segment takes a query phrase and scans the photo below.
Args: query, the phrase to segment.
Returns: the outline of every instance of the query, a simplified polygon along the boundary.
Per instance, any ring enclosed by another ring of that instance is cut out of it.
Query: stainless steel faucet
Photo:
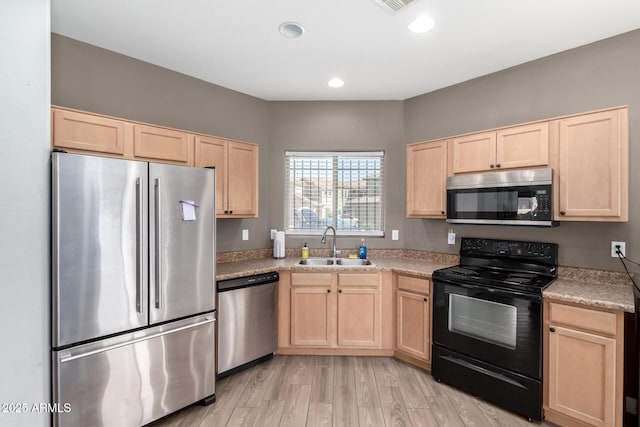
[[[336,231],[334,227],[332,226],[327,226],[322,236],[321,241],[322,244],[325,244],[327,231],[330,229],[333,231],[333,238],[332,253],[332,257],[335,258],[337,257],[336,238]]]

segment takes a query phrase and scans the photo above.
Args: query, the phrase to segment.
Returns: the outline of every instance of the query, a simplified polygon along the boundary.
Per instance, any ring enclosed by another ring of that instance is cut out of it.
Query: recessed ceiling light
[[[284,36],[288,38],[297,38],[301,36],[304,32],[304,28],[299,24],[295,22],[284,22],[279,27],[279,32]]]
[[[342,79],[336,78],[332,78],[334,79],[329,80],[328,85],[333,88],[339,88],[343,86],[344,86],[344,82]]]
[[[430,30],[434,27],[435,23],[433,19],[428,16],[424,15],[417,18],[409,24],[408,28],[415,33],[424,33]]]

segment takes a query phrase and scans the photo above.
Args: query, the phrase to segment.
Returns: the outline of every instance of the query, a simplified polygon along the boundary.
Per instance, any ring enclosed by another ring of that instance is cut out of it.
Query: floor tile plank
[[[153,423],[151,427],[216,427],[220,426],[289,427],[343,426],[488,427],[552,427],[549,423],[530,423],[524,418],[447,385],[436,382],[428,372],[390,357],[314,356],[288,356],[276,355],[273,359],[218,381],[216,385],[216,402],[210,406],[193,405]]]

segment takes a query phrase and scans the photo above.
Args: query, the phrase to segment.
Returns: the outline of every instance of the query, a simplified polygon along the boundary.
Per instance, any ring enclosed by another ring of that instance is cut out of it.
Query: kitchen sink
[[[301,259],[298,264],[302,265],[311,266],[327,266],[331,265],[340,266],[371,266],[372,264],[370,260],[343,258],[308,258],[304,259]]]
[[[306,259],[301,259],[299,262],[300,265],[316,266],[333,265],[334,263],[334,259],[330,258],[308,258]]]
[[[371,261],[367,259],[355,259],[345,258],[341,258],[336,260],[336,264],[338,265],[351,266],[367,266],[371,265]]]

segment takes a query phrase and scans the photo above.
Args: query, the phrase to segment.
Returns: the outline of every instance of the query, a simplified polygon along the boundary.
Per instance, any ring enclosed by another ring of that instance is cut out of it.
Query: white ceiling
[[[51,0],[52,32],[117,52],[265,100],[402,100],[581,45],[640,28],[640,0],[417,0],[393,16],[370,0]],[[406,26],[420,14],[429,14],[436,22],[434,29],[424,34],[412,34]],[[306,30],[300,39],[287,39],[279,34],[277,26],[286,21],[299,22]],[[340,89],[328,88],[327,81],[337,75],[347,83]]]

